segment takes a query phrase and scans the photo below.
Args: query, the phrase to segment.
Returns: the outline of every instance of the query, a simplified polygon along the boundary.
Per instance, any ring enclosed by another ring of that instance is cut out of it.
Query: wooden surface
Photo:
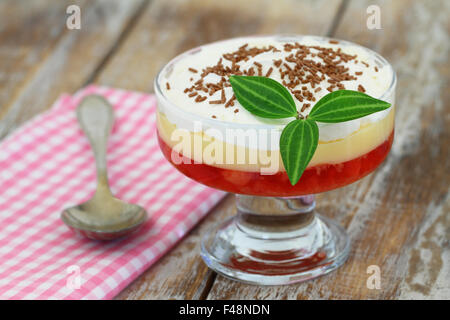
[[[229,195],[184,239],[170,252],[118,295],[117,299],[371,299],[450,298],[450,201],[448,192],[450,181],[450,117],[449,64],[450,2],[445,0],[413,0],[379,1],[345,0],[222,1],[140,0],[68,1],[44,0],[22,1],[0,1],[0,139],[33,116],[49,108],[54,100],[63,92],[71,93],[90,82],[135,90],[151,92],[153,80],[158,70],[171,58],[182,51],[207,42],[236,36],[254,34],[289,33],[328,35],[360,43],[379,52],[393,64],[398,76],[396,111],[396,137],[388,160],[374,173],[351,186],[318,195],[318,211],[339,221],[348,231],[352,240],[351,255],[346,264],[337,271],[318,279],[297,285],[268,287],[246,285],[228,280],[208,270],[199,257],[199,239],[206,229],[234,213],[233,195]],[[67,30],[65,8],[71,4],[79,4],[82,17],[81,30]],[[368,5],[378,5],[381,9],[381,30],[369,30],[366,26]],[[368,265],[378,265],[381,271],[381,289],[367,289]]]

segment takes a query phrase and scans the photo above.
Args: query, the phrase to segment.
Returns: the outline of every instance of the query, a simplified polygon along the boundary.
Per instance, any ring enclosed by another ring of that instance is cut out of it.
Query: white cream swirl
[[[176,58],[163,69],[158,80],[163,95],[174,105],[189,113],[194,114],[201,118],[214,118],[223,122],[238,124],[256,124],[279,125],[287,123],[293,119],[263,119],[252,114],[245,109],[236,101],[232,108],[225,108],[223,104],[209,104],[209,100],[221,100],[221,92],[217,91],[204,102],[196,102],[183,91],[199,79],[200,72],[205,68],[216,64],[223,54],[235,51],[244,44],[248,44],[248,47],[256,47],[261,48],[273,46],[281,51],[270,51],[259,54],[240,64],[242,70],[252,66],[256,62],[262,65],[263,76],[272,67],[274,60],[284,59],[291,53],[283,50],[283,44],[297,42],[302,45],[323,47],[336,49],[340,48],[343,53],[351,55],[357,55],[356,59],[343,63],[350,74],[360,74],[357,80],[341,81],[347,90],[358,90],[358,86],[362,85],[368,95],[393,103],[393,95],[386,95],[394,78],[394,73],[390,65],[373,52],[361,46],[347,42],[330,43],[329,39],[310,36],[266,36],[262,37],[253,37],[237,38],[218,42],[203,46]],[[342,139],[356,131],[363,125],[383,119],[390,111],[390,109],[360,119],[336,124],[319,123],[320,140],[324,142]],[[320,91],[314,90],[310,84],[301,84],[313,93],[316,101],[328,93],[327,87],[331,85],[324,80],[314,88],[321,87]],[[210,73],[205,77],[204,82],[216,82],[220,80],[220,76]],[[282,82],[281,74],[277,68],[273,68],[270,78]],[[179,115],[173,115],[167,114],[169,121],[179,125],[181,120]],[[225,87],[225,94],[227,99],[233,95],[232,87]],[[294,98],[298,110],[302,110],[302,103]],[[223,59],[223,65],[232,66],[230,61]],[[190,72],[189,67],[201,71],[197,73]],[[305,109],[302,115],[307,115],[312,108]],[[310,57],[314,62],[319,62],[319,57]],[[169,82],[170,90],[165,86]]]

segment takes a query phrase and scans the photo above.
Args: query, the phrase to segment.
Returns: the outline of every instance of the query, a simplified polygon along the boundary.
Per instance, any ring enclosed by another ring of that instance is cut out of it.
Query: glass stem
[[[240,195],[236,195],[237,210],[236,223],[238,227],[244,232],[254,237],[265,239],[272,239],[283,238],[287,236],[299,236],[315,222],[315,216],[314,212],[315,206],[315,199],[314,195],[291,197],[263,197]]]

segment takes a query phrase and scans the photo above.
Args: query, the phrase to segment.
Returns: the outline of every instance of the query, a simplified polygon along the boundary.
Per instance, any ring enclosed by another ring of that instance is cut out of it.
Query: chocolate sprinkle
[[[246,43],[233,52],[224,53],[215,65],[205,67],[200,71],[193,68],[187,68],[190,72],[198,74],[198,78],[193,85],[184,89],[184,93],[199,103],[205,101],[209,97],[216,96],[217,91],[221,91],[220,99],[208,100],[209,104],[223,104],[227,108],[234,105],[235,96],[226,97],[225,88],[230,87],[229,79],[230,75],[255,75],[269,77],[276,69],[279,73],[283,84],[302,105],[301,112],[310,107],[312,103],[303,103],[304,101],[315,102],[314,94],[321,90],[320,84],[329,83],[327,90],[331,92],[337,89],[346,89],[342,82],[357,80],[364,72],[356,72],[352,76],[344,63],[351,61],[357,62],[357,56],[343,53],[340,47],[336,49],[317,46],[308,46],[297,43],[284,43],[283,50],[289,53],[287,57],[272,61],[272,65],[265,68],[261,63],[255,61],[245,70],[240,63],[251,59],[260,54],[267,52],[277,52],[281,51],[273,46],[262,47],[251,47]],[[209,82],[205,79],[210,73],[220,77],[220,81]],[[358,90],[365,93],[365,88],[359,85]],[[339,44],[337,40],[329,40],[333,44]],[[364,65],[369,66],[366,62],[360,61]],[[224,59],[230,62],[224,65]],[[199,93],[207,93],[206,96]],[[238,112],[239,108],[233,111]]]

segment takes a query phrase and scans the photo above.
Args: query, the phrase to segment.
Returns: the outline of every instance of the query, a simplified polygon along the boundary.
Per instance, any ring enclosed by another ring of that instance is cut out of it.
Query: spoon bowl
[[[147,213],[145,209],[135,204],[131,204],[123,201],[113,196],[110,190],[108,182],[106,166],[106,153],[107,139],[111,130],[114,119],[112,106],[102,97],[97,95],[89,95],[83,99],[77,108],[77,116],[79,124],[88,138],[94,153],[97,171],[97,188],[93,197],[89,200],[81,204],[65,209],[61,214],[61,218],[64,223],[77,233],[94,240],[111,240],[123,237],[136,231],[147,220]]]
[[[146,210],[137,205],[127,203],[116,198],[112,198],[107,205],[100,208],[91,200],[76,206],[64,210],[61,215],[62,221],[75,232],[88,238],[95,240],[111,240],[123,237],[137,231],[142,224],[146,221],[147,215]]]

